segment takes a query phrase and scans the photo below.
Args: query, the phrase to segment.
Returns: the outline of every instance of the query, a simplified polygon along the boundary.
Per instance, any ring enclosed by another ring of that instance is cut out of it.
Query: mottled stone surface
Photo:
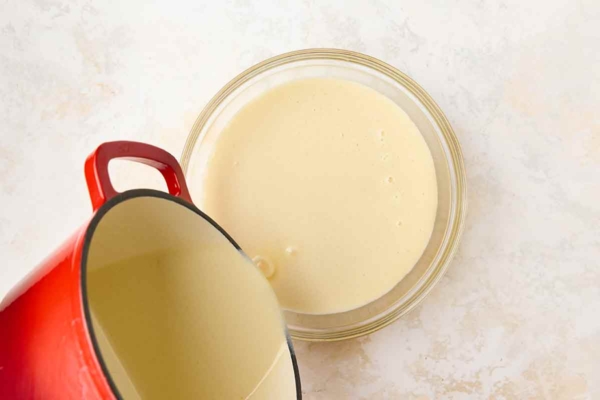
[[[469,184],[469,211],[462,243],[449,272],[419,308],[405,318],[369,337],[335,344],[297,344],[306,399],[600,399],[600,67],[600,3],[595,0],[461,1],[340,1],[336,2],[302,1],[166,1],[156,4],[140,1],[3,0],[0,4],[0,249],[0,292],[1,296],[91,214],[81,167],[86,155],[102,140],[129,139],[148,141],[179,155],[195,117],[212,95],[233,76],[254,63],[281,52],[308,47],[339,47],[365,52],[390,63],[412,76],[435,98],[450,119],[463,146]],[[145,184],[160,185],[158,177],[142,167],[117,165],[114,171],[121,188]]]

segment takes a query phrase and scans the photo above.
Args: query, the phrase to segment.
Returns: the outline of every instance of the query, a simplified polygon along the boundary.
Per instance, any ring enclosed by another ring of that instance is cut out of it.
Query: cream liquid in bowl
[[[271,89],[244,106],[230,121],[216,141],[208,162],[202,185],[203,198],[201,208],[229,232],[267,276],[283,308],[307,314],[328,314],[355,309],[377,299],[393,288],[414,267],[427,245],[435,223],[437,204],[437,188],[435,168],[429,148],[415,125],[404,111],[385,96],[368,87],[345,80],[316,78],[297,80]]]

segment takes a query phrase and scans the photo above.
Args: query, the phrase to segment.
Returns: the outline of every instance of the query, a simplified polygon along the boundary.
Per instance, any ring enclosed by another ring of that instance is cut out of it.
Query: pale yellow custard
[[[437,207],[437,185],[433,159],[424,138],[406,113],[388,98],[370,88],[349,81],[330,79],[303,79],[272,88],[248,104],[235,115],[216,141],[203,178],[203,209],[233,236],[269,279],[283,308],[300,312],[318,314],[341,312],[362,306],[382,296],[391,289],[410,271],[422,254],[432,233]]]

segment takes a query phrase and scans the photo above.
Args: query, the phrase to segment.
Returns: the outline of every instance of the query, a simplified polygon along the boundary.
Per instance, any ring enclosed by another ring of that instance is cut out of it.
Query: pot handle
[[[109,162],[114,159],[123,159],[138,162],[156,168],[164,177],[170,194],[181,198],[191,203],[192,202],[182,170],[178,162],[171,154],[160,148],[144,143],[129,141],[115,141],[101,144],[85,161],[85,175],[94,212],[106,202],[118,194],[111,182],[108,169]]]

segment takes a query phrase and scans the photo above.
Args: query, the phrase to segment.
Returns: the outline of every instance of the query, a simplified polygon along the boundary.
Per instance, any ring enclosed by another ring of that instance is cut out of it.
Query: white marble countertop
[[[142,140],[161,146],[179,156],[193,120],[211,96],[233,76],[262,59],[286,51],[310,47],[338,47],[364,52],[390,63],[414,78],[431,94],[448,116],[463,146],[469,185],[469,210],[460,250],[446,276],[416,311],[383,330],[368,337],[341,343],[296,344],[306,399],[600,399],[600,106],[600,3],[595,0],[425,1],[398,2],[381,0],[324,2],[312,1],[168,1],[150,4],[146,1],[6,0],[0,2],[0,212],[0,297],[92,213],[81,168],[86,155],[100,142],[118,139]]]

